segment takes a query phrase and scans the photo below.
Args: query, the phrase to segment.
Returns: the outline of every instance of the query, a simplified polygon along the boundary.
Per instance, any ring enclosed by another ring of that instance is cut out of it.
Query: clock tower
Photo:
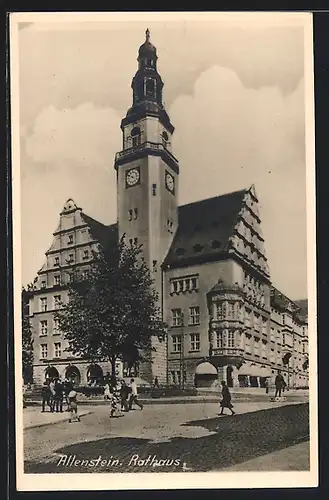
[[[126,234],[126,244],[135,243],[142,246],[144,256],[155,282],[155,287],[161,299],[161,266],[170,246],[178,224],[178,214],[177,203],[179,164],[172,152],[172,136],[174,128],[162,102],[163,81],[157,70],[157,50],[150,41],[150,32],[146,29],[146,41],[139,47],[138,58],[138,69],[132,81],[133,102],[121,124],[122,136],[122,150],[115,155],[115,168],[117,172],[117,188],[119,237]]]

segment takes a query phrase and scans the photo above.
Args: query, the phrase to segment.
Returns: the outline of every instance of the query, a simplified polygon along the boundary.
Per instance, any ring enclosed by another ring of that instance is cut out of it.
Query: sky
[[[59,214],[66,200],[70,197],[89,215],[106,224],[116,222],[116,177],[113,165],[115,153],[121,149],[120,123],[132,101],[131,81],[137,69],[137,50],[145,39],[145,30],[149,27],[152,42],[157,48],[159,72],[164,82],[164,103],[175,129],[173,140],[173,151],[180,164],[180,182],[179,203],[183,204],[241,189],[254,184],[259,198],[263,232],[273,285],[293,299],[307,298],[306,238],[305,86],[303,18],[253,15],[219,16],[200,18],[187,14],[181,17],[137,16],[129,22],[123,16],[92,22],[75,18],[59,22],[35,20],[19,24],[18,53],[22,255],[22,283],[26,284],[34,279],[44,260],[44,254],[50,246],[59,218]]]

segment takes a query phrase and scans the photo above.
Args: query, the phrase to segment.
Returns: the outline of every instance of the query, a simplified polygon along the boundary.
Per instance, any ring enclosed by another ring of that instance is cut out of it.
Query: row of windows
[[[175,293],[177,294],[181,293],[194,291],[198,290],[199,287],[198,276],[190,276],[188,277],[172,279],[171,282],[171,293]]]
[[[62,347],[60,342],[57,342],[53,344],[52,349],[53,354],[53,358],[60,358],[62,355]],[[48,344],[40,344],[40,359],[48,359],[49,355],[49,353]]]
[[[75,243],[79,243],[84,242],[89,240],[89,236],[91,235],[91,232],[90,228],[79,231],[80,232],[81,238],[79,238],[79,232],[77,235],[76,233],[72,234],[68,234],[63,237],[62,235],[61,238],[61,242],[63,242],[63,238],[65,237],[66,238],[66,242],[68,245],[72,245]]]
[[[214,312],[213,310],[214,318],[215,320],[230,319],[234,319],[238,317],[239,311],[239,303],[237,302],[224,301],[224,302],[214,304]]]
[[[171,326],[176,327],[185,325],[184,324],[184,314],[181,308],[176,308],[171,310]],[[200,323],[200,310],[199,306],[190,306],[189,309],[188,324],[191,325],[199,325]]]
[[[47,336],[48,334],[48,320],[41,320],[39,323],[39,335],[42,336]],[[53,321],[53,327],[52,331],[53,335],[60,335],[59,322],[58,320],[54,318]]]
[[[245,311],[245,325],[249,328],[253,328],[263,333],[263,334],[267,334],[267,318],[260,315],[246,308]]]
[[[67,259],[65,259],[65,264],[73,264],[75,261],[75,257],[74,253],[70,253]],[[90,254],[89,250],[83,250],[81,253],[81,259],[83,260],[87,260],[90,258]],[[55,267],[59,267],[60,265],[60,258],[59,256],[55,256],[53,260],[53,266]]]
[[[200,351],[200,334],[198,333],[193,333],[189,335],[189,351],[193,352],[197,352]],[[182,340],[183,336],[181,335],[172,335],[172,352],[176,353],[182,351]]]
[[[74,273],[70,272],[65,274],[66,277],[63,280],[63,276],[59,274],[58,275],[54,275],[53,278],[52,283],[49,283],[49,278],[47,284],[47,280],[42,280],[40,284],[41,289],[44,289],[48,287],[46,286],[57,286],[71,283],[74,279]],[[88,274],[88,270],[82,270],[79,275],[79,277],[83,279],[87,278]]]
[[[47,297],[44,297],[40,298],[40,306],[41,312],[46,312],[48,309],[48,299]],[[61,295],[55,295],[53,298],[53,309],[58,309],[61,307],[61,303],[62,299]]]

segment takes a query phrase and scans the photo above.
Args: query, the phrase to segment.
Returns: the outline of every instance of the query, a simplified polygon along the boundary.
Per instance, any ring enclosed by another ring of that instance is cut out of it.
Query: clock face
[[[174,192],[174,180],[173,176],[166,172],[165,183],[166,181],[166,186],[169,191]]]
[[[139,180],[140,175],[139,170],[138,168],[134,168],[129,170],[126,172],[126,182],[127,186],[133,186],[137,184]]]

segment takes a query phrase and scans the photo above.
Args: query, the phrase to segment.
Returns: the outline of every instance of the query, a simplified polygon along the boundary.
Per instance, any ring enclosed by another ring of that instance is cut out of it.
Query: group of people
[[[127,412],[131,410],[134,403],[142,410],[144,405],[138,400],[138,394],[137,385],[134,379],[132,378],[129,385],[123,380],[119,381],[115,380],[106,382],[104,389],[104,398],[110,402],[110,417],[114,417],[123,412],[123,411]]]
[[[42,412],[46,412],[46,407],[48,407],[50,412],[63,413],[63,405],[66,404],[66,411],[71,411],[69,422],[76,421],[80,421],[77,410],[77,394],[71,381],[65,378],[62,382],[59,378],[46,380],[42,387]]]
[[[80,421],[78,413],[78,406],[77,393],[74,389],[73,383],[67,379],[61,380],[57,378],[45,381],[42,387],[42,412],[45,412],[48,406],[50,412],[62,413],[63,411],[71,411],[69,422]],[[138,395],[137,385],[133,377],[128,385],[124,380],[119,381],[115,379],[107,380],[104,385],[104,398],[109,401],[110,407],[110,417],[114,417],[121,413],[130,411],[135,403],[142,411],[144,405],[138,400]],[[62,406],[66,405],[65,410]]]

